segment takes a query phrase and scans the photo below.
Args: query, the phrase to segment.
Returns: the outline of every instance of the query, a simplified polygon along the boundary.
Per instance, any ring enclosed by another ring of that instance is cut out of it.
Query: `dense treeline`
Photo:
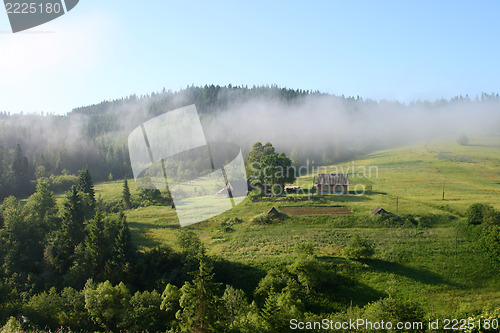
[[[78,170],[85,166],[93,173],[94,180],[121,179],[132,176],[128,154],[127,137],[131,130],[146,121],[169,110],[195,103],[203,121],[209,123],[220,113],[233,110],[249,101],[257,100],[276,103],[283,106],[299,105],[309,98],[327,98],[343,108],[353,117],[358,117],[361,109],[376,106],[381,110],[391,109],[436,108],[458,104],[463,106],[500,101],[498,94],[483,94],[475,100],[460,96],[451,100],[438,100],[434,102],[418,102],[405,106],[397,102],[364,100],[358,97],[354,98],[324,94],[307,90],[282,88],[275,86],[222,86],[206,85],[202,87],[191,86],[177,92],[165,91],[144,96],[134,95],[124,98],[75,109],[64,116],[49,114],[10,114],[6,112],[0,113],[0,200],[10,195],[23,196],[33,193],[38,178],[50,177],[50,189],[58,191],[64,190],[75,181]],[[382,141],[376,144],[375,140],[357,141],[358,133],[351,137],[346,145],[340,137],[318,136],[325,139],[317,140],[317,133],[303,134],[314,141],[296,142],[287,137],[291,145],[276,144],[277,149],[286,153],[295,165],[306,165],[308,160],[313,161],[318,165],[347,160],[355,154],[369,151],[384,145]],[[241,148],[247,153],[256,139]],[[311,119],[312,122],[321,122],[321,119]],[[339,130],[333,126],[332,134]],[[242,138],[237,138],[239,142],[245,143]]]
[[[203,87],[190,87],[175,93],[164,90],[160,93],[138,97],[134,95],[119,100],[109,101],[86,107],[77,108],[65,116],[52,115],[18,114],[11,115],[6,112],[0,113],[0,200],[10,195],[24,196],[33,192],[37,179],[52,176],[50,187],[56,191],[71,183],[69,177],[56,178],[60,176],[74,175],[85,165],[91,170],[95,180],[102,181],[110,178],[121,179],[132,174],[128,155],[127,138],[129,131],[150,118],[170,110],[195,103],[201,115],[210,115],[227,109],[233,104],[241,103],[255,97],[270,98],[287,101],[311,94],[307,91],[264,86],[251,88],[230,86],[224,87],[211,85]]]

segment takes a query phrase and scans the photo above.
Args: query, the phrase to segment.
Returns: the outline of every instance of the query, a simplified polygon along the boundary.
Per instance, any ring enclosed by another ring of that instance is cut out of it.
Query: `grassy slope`
[[[500,138],[473,140],[469,146],[460,146],[453,142],[442,141],[382,151],[361,157],[343,167],[350,170],[352,183],[372,183],[373,191],[371,195],[327,196],[316,201],[298,196],[301,201],[292,202],[280,199],[275,202],[252,203],[247,199],[235,208],[216,218],[190,227],[199,234],[211,254],[216,254],[226,259],[256,266],[269,266],[279,260],[285,260],[292,253],[294,244],[303,241],[312,241],[316,246],[319,257],[336,265],[339,272],[357,281],[363,290],[341,289],[337,291],[343,301],[353,299],[355,304],[361,305],[382,295],[397,294],[421,301],[430,313],[451,313],[485,305],[500,306],[500,277],[489,269],[488,262],[474,249],[474,245],[456,230],[467,207],[473,202],[487,202],[500,210]],[[164,244],[175,246],[175,234],[179,227],[174,210],[164,207],[149,207],[128,211],[127,214],[134,240],[142,250]],[[278,225],[261,226],[248,223],[251,218],[274,206],[286,206],[312,205],[343,205],[354,212],[356,223],[346,217],[293,217]],[[379,205],[395,213],[396,197],[399,197],[399,214],[443,215],[442,222],[428,229],[403,228],[385,228],[369,224],[370,211]],[[364,265],[348,262],[340,257],[340,249],[355,232],[369,238],[377,247],[376,257]],[[96,185],[96,193],[106,200],[116,200],[120,197],[122,181]],[[218,221],[228,217],[239,217],[245,222],[235,226],[232,233],[219,233]],[[379,175],[365,178],[358,174],[362,167],[377,166]],[[308,187],[312,183],[312,175],[298,179],[298,184]],[[136,195],[137,190],[131,180],[131,192]],[[445,180],[445,200],[442,200],[442,187]],[[455,259],[455,240],[457,240],[457,256]],[[365,215],[367,223],[359,222]]]

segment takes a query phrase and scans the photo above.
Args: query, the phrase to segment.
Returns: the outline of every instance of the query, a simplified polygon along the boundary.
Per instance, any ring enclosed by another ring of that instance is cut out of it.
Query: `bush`
[[[346,247],[342,249],[342,255],[348,259],[357,260],[363,258],[368,258],[373,256],[375,251],[372,244],[367,240],[362,238],[358,235],[354,235],[348,243]]]
[[[72,188],[71,187],[78,184],[78,178],[76,175],[66,174],[67,175],[62,175],[56,176],[52,175],[48,178],[49,188],[52,191],[56,193],[59,192],[63,192],[68,191]]]
[[[232,228],[233,224],[230,220],[223,220],[219,222],[219,229],[218,227],[219,232],[224,233],[231,232],[235,230]]]
[[[397,322],[411,323],[409,322],[424,322],[424,316],[425,314],[423,310],[417,303],[410,301],[406,301],[395,298],[389,297],[367,305],[365,306],[363,315],[367,321],[376,322],[384,321],[384,322],[392,322],[395,329]],[[394,330],[394,332],[408,332],[411,330]],[[416,330],[412,330],[412,332],[416,332]]]
[[[482,203],[475,203],[473,204],[467,208],[466,213],[467,220],[469,224],[474,225],[478,225],[483,223],[484,219],[488,212],[492,210],[492,208],[490,205]]]
[[[248,196],[252,202],[255,202],[261,199],[262,199],[263,195],[263,191],[259,189],[258,190],[254,190],[249,193]]]
[[[470,329],[465,331],[467,333],[477,333],[482,332],[480,333],[498,332],[498,324],[500,321],[500,308],[492,311],[484,311],[476,316],[472,317],[472,321],[476,323],[479,321],[483,324],[480,331],[478,325],[475,325],[475,328],[471,330]]]
[[[314,255],[314,251],[315,249],[313,244],[309,242],[304,242],[300,243],[296,243],[294,247],[294,252],[300,255]]]
[[[272,224],[273,222],[273,220],[267,214],[263,213],[252,218],[251,222],[255,224],[265,225],[266,224]]]
[[[413,215],[403,215],[399,216],[389,212],[383,214],[379,214],[374,217],[376,222],[385,227],[412,227],[417,226],[418,222]]]

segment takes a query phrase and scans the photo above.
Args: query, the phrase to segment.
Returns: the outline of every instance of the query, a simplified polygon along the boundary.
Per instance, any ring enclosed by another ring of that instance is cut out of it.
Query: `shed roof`
[[[387,211],[380,207],[378,207],[372,211],[372,214],[376,215],[377,214],[383,214],[387,213]]]
[[[318,174],[318,179],[317,184],[320,185],[351,185],[348,178],[348,174]]]
[[[267,215],[272,214],[278,215],[279,213],[275,207],[273,207],[266,212]]]

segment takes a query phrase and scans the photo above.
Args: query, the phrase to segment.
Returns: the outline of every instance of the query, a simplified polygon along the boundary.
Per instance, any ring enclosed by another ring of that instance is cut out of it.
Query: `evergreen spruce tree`
[[[84,212],[80,196],[76,186],[73,186],[71,192],[66,201],[64,205],[63,212],[62,229],[67,229],[70,240],[74,246],[82,242],[84,238]]]
[[[131,197],[130,190],[129,188],[127,179],[125,178],[123,186],[122,197],[122,199],[125,209],[130,209],[131,207]]]
[[[84,208],[85,218],[88,219],[92,218],[95,214],[96,201],[95,196],[94,188],[93,184],[88,168],[85,168],[80,171],[77,188],[81,195],[82,200]]]
[[[135,250],[131,240],[130,232],[123,211],[120,215],[117,227],[116,236],[113,243],[111,259],[107,262],[106,267],[107,273],[110,279],[114,282],[127,281],[132,271],[132,266],[133,258],[135,254]]]
[[[57,211],[55,198],[54,197],[53,192],[50,191],[46,180],[42,178],[38,180],[37,184],[36,191],[28,200],[26,207],[29,215],[35,220],[40,223],[45,222],[49,224],[51,219],[53,219]]]
[[[219,327],[221,318],[218,304],[220,301],[216,294],[216,290],[219,285],[213,281],[212,267],[211,267],[204,256],[200,260],[199,269],[192,283],[186,281],[180,290],[180,301],[179,303],[181,308],[176,315],[183,330],[190,332],[217,332]]]
[[[14,154],[14,158],[11,167],[11,173],[13,177],[13,182],[14,194],[17,196],[22,196],[28,194],[30,191],[29,180],[29,170],[28,159],[24,156],[20,145],[17,144]]]
[[[105,265],[105,261],[107,256],[106,245],[106,238],[104,232],[104,226],[103,217],[101,212],[97,212],[94,218],[89,224],[89,230],[87,235],[85,239],[85,261],[91,275],[92,276],[98,276],[99,274],[104,272]]]
[[[76,186],[72,186],[72,190],[64,204],[62,220],[60,229],[55,234],[54,238],[49,243],[45,251],[46,253],[46,257],[53,268],[61,274],[65,273],[72,265],[75,248],[84,240],[84,213],[81,204],[80,198]]]
[[[95,195],[94,188],[90,174],[88,168],[85,168],[80,171],[78,182],[78,191],[88,194],[92,202],[95,203]]]

